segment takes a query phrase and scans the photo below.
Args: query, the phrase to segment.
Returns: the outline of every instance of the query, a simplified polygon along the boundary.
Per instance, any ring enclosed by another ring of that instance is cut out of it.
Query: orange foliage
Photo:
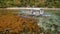
[[[26,31],[27,29],[30,33],[30,34],[34,31],[35,34],[38,34],[38,28],[36,23],[38,22],[33,18],[25,18],[15,15],[0,15],[0,31],[4,31],[5,33],[5,30],[9,30],[9,33],[7,34],[14,34],[11,32],[14,32],[18,34],[22,34],[21,33]]]

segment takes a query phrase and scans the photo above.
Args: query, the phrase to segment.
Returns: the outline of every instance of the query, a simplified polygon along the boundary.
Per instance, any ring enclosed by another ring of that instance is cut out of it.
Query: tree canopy
[[[25,7],[27,6],[34,7],[32,6],[37,7],[45,7],[56,8],[60,8],[60,2],[59,4],[60,0],[0,0],[0,7],[4,7],[2,8],[7,7]]]

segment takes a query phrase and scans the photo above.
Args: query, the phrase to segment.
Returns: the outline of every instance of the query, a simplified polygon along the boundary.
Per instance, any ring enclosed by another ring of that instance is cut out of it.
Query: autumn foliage
[[[1,33],[6,34],[4,33],[9,34],[20,34],[24,33],[29,34],[32,34],[33,31],[35,34],[39,34],[38,33],[37,21],[33,18],[24,18],[20,16],[14,15],[8,14],[10,15],[0,15],[0,34],[3,34]],[[28,33],[26,33],[26,32],[27,32]]]

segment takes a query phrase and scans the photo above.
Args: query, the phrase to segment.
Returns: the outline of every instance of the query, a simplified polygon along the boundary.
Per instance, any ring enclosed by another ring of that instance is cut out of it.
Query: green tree
[[[5,6],[6,8],[6,0],[0,0],[0,7],[4,8]]]

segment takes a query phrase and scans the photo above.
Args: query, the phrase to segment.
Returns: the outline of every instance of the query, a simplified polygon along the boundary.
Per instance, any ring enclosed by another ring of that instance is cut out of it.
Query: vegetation
[[[13,13],[12,12],[16,11],[17,12],[19,11],[13,10],[15,11],[11,10],[0,10],[0,34],[24,34],[22,33],[27,34],[60,34],[60,14],[59,10],[54,11],[56,10],[52,11],[54,10],[46,10],[46,14],[50,14],[52,16],[48,17],[36,17],[40,20],[39,21],[38,21],[33,18],[25,18],[21,15],[19,15],[16,13],[17,14]],[[40,19],[40,18],[41,18],[42,19]],[[38,26],[38,24],[39,24],[39,25]]]
[[[37,24],[41,23],[40,24],[39,26],[44,28],[45,33],[48,34],[60,34],[60,14],[59,10],[46,10],[46,14],[49,15],[50,15],[52,16],[42,17],[42,19],[39,19],[39,23]],[[40,16],[40,18],[41,18],[41,17]],[[43,22],[40,22],[41,21]],[[42,25],[41,26],[41,24],[42,24]]]
[[[0,0],[0,7],[4,8],[5,7],[25,7],[27,6],[34,7],[32,6],[37,7],[45,7],[56,8],[60,8],[60,0]]]
[[[13,14],[11,13],[13,12],[8,11],[4,12],[4,10],[1,10],[0,13],[0,34],[21,34],[25,33],[26,34],[30,34],[34,32],[35,34],[39,34],[38,33],[37,21],[33,18],[23,18],[20,14],[20,16]],[[2,11],[3,11],[3,12],[2,13]]]

